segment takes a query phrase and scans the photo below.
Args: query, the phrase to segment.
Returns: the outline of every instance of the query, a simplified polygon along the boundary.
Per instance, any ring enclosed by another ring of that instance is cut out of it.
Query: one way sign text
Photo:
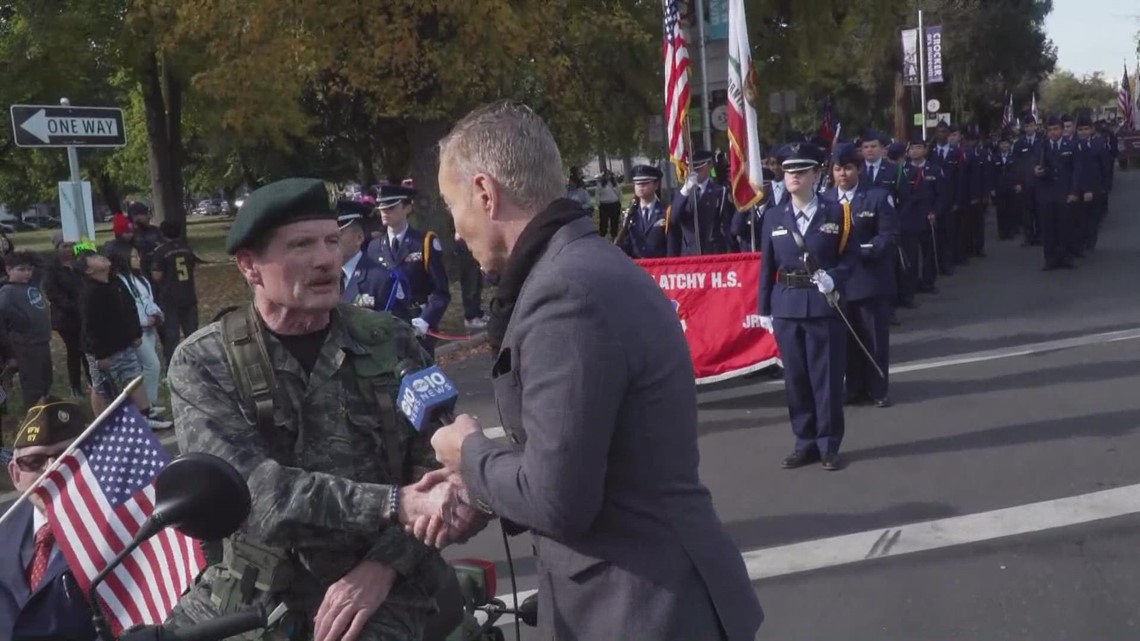
[[[116,108],[27,105],[15,105],[10,108],[16,145],[23,147],[120,147],[126,145],[122,111]]]

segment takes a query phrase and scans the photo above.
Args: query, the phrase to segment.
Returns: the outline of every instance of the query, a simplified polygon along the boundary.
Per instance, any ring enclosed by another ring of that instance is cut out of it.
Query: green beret
[[[48,446],[64,442],[78,437],[86,427],[85,413],[79,405],[66,401],[56,401],[34,406],[29,409],[14,439],[13,448],[17,449],[34,446]]]
[[[307,178],[289,178],[263,186],[250,194],[241,207],[229,232],[226,249],[228,254],[233,255],[238,250],[253,245],[265,234],[283,225],[306,220],[336,219],[336,194],[322,180]]]

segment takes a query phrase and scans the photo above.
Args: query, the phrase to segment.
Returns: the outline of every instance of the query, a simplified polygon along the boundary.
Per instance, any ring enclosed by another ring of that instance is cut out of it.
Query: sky
[[[1071,71],[1079,76],[1098,71],[1102,71],[1107,79],[1119,81],[1125,61],[1130,75],[1134,74],[1137,60],[1136,48],[1137,34],[1140,30],[1140,3],[1133,0],[1053,0],[1053,10],[1046,20],[1046,32],[1056,45],[1058,54],[1057,69]]]

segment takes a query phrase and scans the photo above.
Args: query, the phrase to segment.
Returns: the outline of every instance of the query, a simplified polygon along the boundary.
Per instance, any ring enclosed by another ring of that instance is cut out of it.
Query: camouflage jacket
[[[362,393],[349,357],[368,355],[368,349],[351,336],[338,311],[334,311],[330,330],[310,376],[277,339],[266,331],[264,338],[275,377],[274,418],[277,432],[264,434],[256,427],[252,408],[243,407],[223,347],[221,323],[216,322],[199,330],[178,347],[169,368],[168,378],[178,441],[182,452],[206,452],[228,461],[247,479],[252,495],[252,512],[236,536],[258,544],[285,549],[294,563],[296,579],[282,599],[313,616],[326,589],[361,560],[375,560],[396,569],[400,577],[375,619],[391,607],[428,612],[434,605],[431,597],[447,567],[438,554],[387,520],[391,484],[406,485],[438,466],[427,438],[416,433],[404,416],[396,419],[406,451],[404,470],[392,473],[382,435],[381,411],[375,396]],[[429,361],[409,326],[398,322],[392,336],[398,361],[426,366]],[[179,608],[195,622],[215,614],[205,601],[193,605],[201,584],[184,598]],[[394,402],[399,382],[393,371],[391,393]],[[212,573],[207,571],[202,582],[208,584]]]

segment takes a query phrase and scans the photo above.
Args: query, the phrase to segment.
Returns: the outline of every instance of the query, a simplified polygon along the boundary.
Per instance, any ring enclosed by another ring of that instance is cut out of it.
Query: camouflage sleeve
[[[227,461],[247,480],[253,500],[252,511],[243,528],[243,533],[274,547],[334,548],[357,547],[364,541],[376,541],[382,530],[404,532],[400,527],[387,527],[391,486],[353,482],[341,477],[281,465],[269,457],[268,445],[256,428],[241,412],[238,395],[222,346],[219,324],[214,324],[190,337],[177,348],[169,368],[168,381],[179,446],[182,452],[205,452]]]

